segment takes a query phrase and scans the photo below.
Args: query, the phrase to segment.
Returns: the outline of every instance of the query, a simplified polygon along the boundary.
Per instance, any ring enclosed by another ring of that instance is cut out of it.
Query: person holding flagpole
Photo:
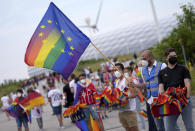
[[[115,66],[119,69],[114,72],[114,73],[118,80],[116,82],[116,88],[118,88],[124,93],[125,93],[127,89],[128,93],[128,96],[124,97],[122,100],[124,103],[128,98],[129,109],[128,109],[124,111],[119,111],[119,118],[120,122],[122,125],[126,130],[127,131],[138,131],[137,117],[136,110],[136,89],[129,86],[129,82],[133,81],[128,77],[124,76],[124,68],[123,64],[119,63],[116,63]],[[128,90],[129,89],[131,90]]]

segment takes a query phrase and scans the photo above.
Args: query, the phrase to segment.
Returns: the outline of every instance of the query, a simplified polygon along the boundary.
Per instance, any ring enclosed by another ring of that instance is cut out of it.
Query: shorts
[[[90,120],[90,114],[91,114],[93,119],[97,119],[98,117],[98,113],[93,110],[95,109],[92,109],[92,106],[94,105],[89,105],[85,108],[82,108],[83,113],[84,111],[85,116],[84,120],[87,120],[85,121]]]
[[[62,105],[60,105],[56,107],[52,107],[53,109],[53,113],[57,116],[62,114]]]
[[[125,129],[135,127],[137,126],[137,115],[135,111],[122,111],[124,112],[119,112],[119,116],[120,122]]]
[[[22,124],[23,122],[23,126],[26,128],[28,128],[28,119],[26,115],[24,116],[16,117],[16,120],[17,128],[22,128]]]

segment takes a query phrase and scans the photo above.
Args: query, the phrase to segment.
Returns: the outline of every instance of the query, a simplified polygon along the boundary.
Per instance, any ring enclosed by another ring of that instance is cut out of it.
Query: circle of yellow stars
[[[39,37],[43,37],[44,35],[43,31],[42,33],[41,31],[38,35]],[[72,39],[69,35],[67,38],[67,41],[71,42],[72,40]],[[45,25],[41,25],[40,28],[43,29],[47,27]],[[47,41],[45,38],[42,42],[44,43],[42,44],[46,44],[47,42]],[[62,28],[60,31],[63,35],[65,32]],[[52,23],[52,20],[51,21],[50,19],[46,21],[50,24]],[[70,49],[71,50],[72,50],[73,52],[74,48],[71,44]],[[67,52],[63,49],[61,49],[62,54],[63,53],[65,53]],[[68,52],[69,55],[72,56],[73,56],[73,53],[72,52]],[[51,48],[55,48],[54,44]],[[56,23],[55,21],[56,25],[58,25],[57,21]]]

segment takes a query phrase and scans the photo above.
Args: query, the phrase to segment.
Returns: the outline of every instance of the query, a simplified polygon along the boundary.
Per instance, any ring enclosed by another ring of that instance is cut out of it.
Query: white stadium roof
[[[118,55],[122,55],[136,52],[136,53],[148,48],[152,47],[158,43],[158,38],[156,28],[156,26],[154,22],[146,22],[144,23],[139,24],[132,26],[128,26],[117,29],[104,33],[103,33],[92,38],[93,43],[107,56],[109,57],[113,57]],[[168,18],[160,20],[159,25],[162,38],[165,38],[172,30],[177,24],[176,18],[174,17],[170,17],[172,18]],[[81,60],[87,60],[97,58],[103,58],[101,54],[97,52],[95,48],[91,45],[90,44],[83,55],[82,54]]]

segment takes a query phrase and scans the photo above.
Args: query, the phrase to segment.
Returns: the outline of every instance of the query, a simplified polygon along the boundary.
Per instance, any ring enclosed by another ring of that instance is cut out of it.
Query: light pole
[[[177,41],[181,44],[182,50],[182,51],[184,58],[185,65],[187,66],[187,62],[186,55],[184,47],[182,43],[182,40],[180,39]]]
[[[160,42],[162,40],[162,36],[161,36],[159,24],[156,13],[154,5],[153,0],[150,0],[150,2],[153,14],[154,19],[156,26],[156,28],[158,36],[158,41]]]

